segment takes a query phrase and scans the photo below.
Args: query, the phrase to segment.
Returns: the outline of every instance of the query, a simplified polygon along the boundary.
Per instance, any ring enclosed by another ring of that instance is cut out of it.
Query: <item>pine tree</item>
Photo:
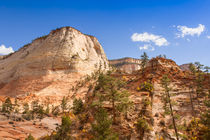
[[[169,93],[171,89],[169,88],[170,80],[167,75],[164,75],[161,80],[161,83],[164,89],[165,89],[165,93],[167,96],[168,101],[170,108],[170,112],[173,122],[174,129],[176,136],[177,140],[179,140],[178,136],[178,132],[176,126],[175,120],[173,112],[172,104],[171,103],[170,94]]]
[[[145,131],[146,132],[148,132],[152,129],[149,127],[149,125],[147,121],[144,117],[140,117],[138,120],[136,126],[137,124],[137,128],[139,132],[140,136],[140,140],[143,140],[144,136]]]
[[[209,66],[205,66],[204,68],[206,73],[208,74],[206,75],[208,75],[210,68]]]
[[[98,79],[98,83],[95,88],[95,94],[96,92],[98,99],[99,97],[99,104],[103,104],[104,101],[108,101],[111,105],[112,107],[113,123],[116,123],[116,116],[119,112],[119,114],[123,112],[127,112],[127,110],[132,104],[132,102],[128,99],[129,93],[125,90],[123,88],[125,84],[125,83],[109,75],[100,74],[99,78]]]
[[[193,100],[192,96],[194,92],[194,80],[191,82],[190,83],[189,87],[191,91],[189,92],[190,96],[190,99],[192,111],[192,114],[195,118],[195,112],[194,107]],[[191,63],[190,62],[189,68],[191,72],[191,77],[192,75],[193,79],[195,78],[196,70],[195,65]]]
[[[64,116],[62,117],[62,121],[61,125],[56,128],[57,129],[57,133],[54,137],[55,140],[71,140],[71,128],[72,122],[69,116]]]
[[[148,64],[149,58],[148,56],[145,51],[142,56],[141,54],[141,65],[142,73],[144,73],[147,62]]]
[[[84,110],[84,106],[82,101],[79,97],[79,99],[74,99],[73,104],[73,113],[76,115],[82,113]]]
[[[64,96],[62,100],[61,105],[62,113],[64,113],[67,108],[67,97]]]
[[[196,90],[197,98],[196,96],[198,102],[199,95],[203,94],[203,83],[202,83],[204,80],[203,71],[202,73],[203,66],[204,65],[200,64],[200,62],[195,62],[196,70],[197,75],[196,76]]]
[[[92,124],[92,131],[94,138],[92,139],[97,140],[116,140],[118,139],[116,134],[114,133],[113,132],[111,128],[112,122],[107,113],[105,109],[100,107],[99,107],[95,113],[94,117],[95,119],[95,123]]]

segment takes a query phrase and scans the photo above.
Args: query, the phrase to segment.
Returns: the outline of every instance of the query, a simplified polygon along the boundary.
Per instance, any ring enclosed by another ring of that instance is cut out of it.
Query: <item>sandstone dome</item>
[[[86,35],[75,29],[71,27],[64,27],[51,31],[49,35],[38,38],[32,41],[33,42],[24,46],[14,53],[0,58],[0,95],[9,96],[13,97],[23,95],[29,94],[44,95],[65,95],[69,93],[70,88],[74,85],[76,81],[99,70],[106,71],[109,69],[108,61],[106,56],[102,47],[96,38],[90,35]]]

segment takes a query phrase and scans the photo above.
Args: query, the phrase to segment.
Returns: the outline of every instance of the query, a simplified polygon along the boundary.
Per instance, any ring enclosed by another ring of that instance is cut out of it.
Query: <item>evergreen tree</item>
[[[67,108],[67,97],[64,96],[62,100],[61,105],[62,113],[64,113]]]
[[[140,140],[143,140],[144,136],[145,131],[146,132],[148,132],[152,129],[149,127],[149,125],[146,119],[142,117],[141,116],[138,120],[136,126],[137,124],[137,128],[139,132],[140,136]]]
[[[202,70],[203,69],[203,65],[201,64],[199,63],[201,62],[195,62],[196,70],[196,90],[197,98],[196,96],[198,102],[199,95],[202,95],[203,93],[203,84],[204,78]]]
[[[95,92],[99,98],[99,104],[103,104],[104,101],[108,101],[111,105],[112,107],[113,123],[116,123],[116,116],[119,112],[119,114],[122,112],[127,112],[127,110],[132,104],[132,102],[128,99],[129,93],[125,90],[123,88],[125,84],[125,83],[109,75],[100,74],[99,78],[98,79],[98,83],[95,88]]]
[[[94,116],[95,120],[95,123],[92,124],[92,131],[94,138],[92,139],[97,140],[116,140],[118,139],[116,134],[114,133],[113,132],[111,128],[112,122],[107,113],[105,109],[100,107],[99,107],[96,112]]]
[[[28,103],[25,103],[23,107],[24,111],[23,110],[23,114],[25,114],[29,112],[29,107]]]
[[[148,56],[145,51],[142,56],[141,54],[141,66],[142,72],[143,74],[145,69],[147,62],[148,64],[149,58]]]
[[[57,129],[57,133],[54,137],[55,140],[70,140],[71,138],[71,124],[72,124],[71,120],[69,116],[63,116],[62,119],[62,123],[59,127],[55,128]]]
[[[210,67],[209,66],[205,66],[204,68],[206,73],[208,74],[210,69]]]
[[[13,109],[13,106],[11,101],[9,97],[5,100],[5,101],[2,106],[2,112],[10,113]]]
[[[175,120],[173,112],[172,104],[171,103],[170,94],[169,93],[171,89],[169,88],[170,80],[167,75],[164,75],[161,80],[161,83],[164,89],[165,89],[165,93],[167,96],[168,101],[170,108],[170,112],[173,122],[174,129],[176,136],[177,140],[179,140],[178,136],[178,132],[176,126]]]
[[[192,80],[192,83],[191,81],[189,87],[191,91],[189,93],[190,95],[190,99],[192,111],[192,114],[195,118],[195,113],[194,109],[193,98],[192,98],[194,91],[194,80]],[[194,78],[195,78],[196,70],[195,65],[191,63],[190,62],[189,68],[191,72],[191,76]]]
[[[79,99],[74,99],[73,104],[73,113],[76,115],[82,113],[84,110],[84,106],[82,101],[80,97]]]

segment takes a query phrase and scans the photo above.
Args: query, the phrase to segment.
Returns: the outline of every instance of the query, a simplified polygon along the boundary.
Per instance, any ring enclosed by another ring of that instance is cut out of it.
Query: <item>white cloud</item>
[[[142,50],[147,50],[154,51],[156,49],[154,47],[149,44],[144,44],[144,46],[140,46],[139,49]]]
[[[6,46],[4,45],[0,45],[0,55],[6,55],[14,52],[13,48],[11,47],[6,48]]]
[[[195,35],[200,36],[201,33],[205,30],[205,26],[201,24],[199,24],[198,27],[194,28],[190,28],[186,26],[180,26],[182,25],[177,26],[178,31],[179,31],[181,32],[177,34],[177,37],[182,37],[182,38],[188,35],[193,36]]]
[[[153,42],[155,45],[160,46],[165,46],[169,45],[169,42],[163,37],[158,35],[150,34],[146,32],[145,32],[141,34],[137,33],[134,33],[131,37],[132,41],[137,42],[149,42],[147,43]]]
[[[185,39],[189,42],[191,42],[191,40],[189,38]]]
[[[210,36],[207,36],[208,39],[210,39]]]

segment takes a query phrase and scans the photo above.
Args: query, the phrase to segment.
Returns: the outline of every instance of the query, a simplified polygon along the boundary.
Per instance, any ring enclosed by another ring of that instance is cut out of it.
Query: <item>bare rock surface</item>
[[[61,123],[61,119],[59,118],[47,117],[41,120],[26,121],[22,122],[23,121],[18,122],[16,121],[12,121],[14,123],[8,123],[12,120],[4,120],[0,119],[0,140],[18,140],[16,139],[24,140],[30,134],[37,138],[51,134],[56,128],[57,124],[59,125]]]
[[[31,94],[35,94],[41,96],[61,96],[69,94],[70,89],[74,86],[76,82],[83,78],[87,75],[90,75],[96,71],[100,70],[104,71],[108,70],[108,61],[102,47],[95,37],[83,34],[79,31],[73,28],[69,27],[65,27],[51,31],[49,35],[41,37],[32,41],[32,43],[26,45],[20,49],[16,52],[7,56],[1,57],[0,62],[0,96],[9,96],[13,97],[18,96],[25,96]]]
[[[141,68],[140,63],[141,65],[141,61],[142,60],[133,58],[127,57],[119,59],[117,59],[109,60],[110,65],[114,67],[123,72],[128,73],[129,73],[129,74],[134,72],[135,71],[139,70]]]

